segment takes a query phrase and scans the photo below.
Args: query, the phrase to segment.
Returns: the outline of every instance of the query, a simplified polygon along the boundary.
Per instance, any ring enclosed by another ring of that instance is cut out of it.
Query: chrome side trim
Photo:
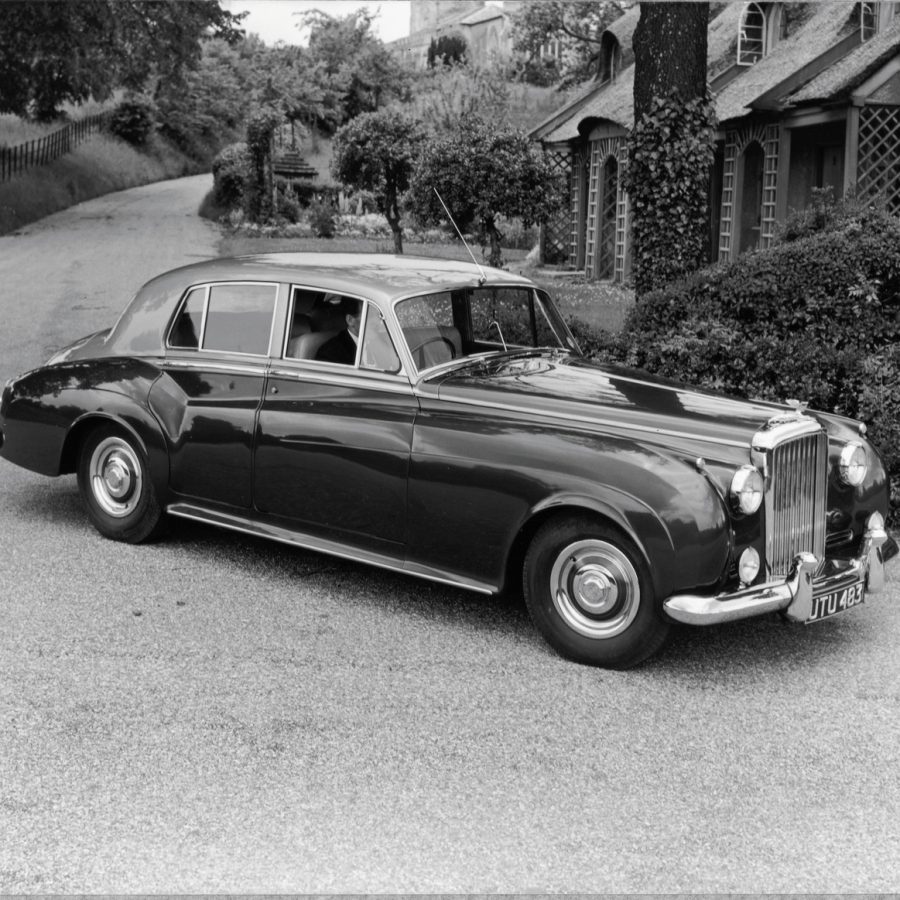
[[[412,388],[405,379],[380,373],[375,370],[353,369],[353,375],[333,374],[329,371],[312,370],[305,368],[290,369],[278,366],[268,369],[271,376],[289,378],[299,381],[305,381],[357,388],[361,386],[387,392],[403,394],[407,396],[413,396]],[[326,365],[320,362],[319,366]]]
[[[657,428],[650,426],[606,420],[584,416],[576,416],[547,409],[538,411],[532,408],[497,402],[455,397],[442,388],[439,397],[441,401],[457,403],[464,406],[474,406],[525,415],[532,421],[539,415],[555,420],[594,426],[619,428],[623,430],[651,434],[662,437],[674,437],[731,447],[746,448],[746,441],[721,438],[705,435],[701,438],[695,433]],[[434,399],[416,388],[415,393],[418,397]]]
[[[783,611],[787,619],[796,622],[806,622],[812,612],[813,598],[857,581],[861,578],[865,579],[867,595],[878,593],[884,586],[884,559],[883,548],[889,539],[877,512],[869,518],[857,558],[850,560],[836,573],[823,578],[814,578],[820,562],[812,553],[801,553],[796,556],[788,577],[783,581],[749,587],[738,591],[710,596],[688,594],[674,595],[663,603],[664,610],[675,621],[693,625],[709,625],[738,620],[772,612]]]
[[[490,595],[498,592],[498,587],[477,580],[456,576],[439,569],[411,562],[403,562],[386,555],[362,550],[340,542],[322,538],[233,514],[209,510],[191,503],[177,502],[167,506],[166,511],[170,515],[207,524],[346,559],[452,586]]]
[[[241,374],[247,374],[265,376],[268,370],[266,365],[251,366],[247,365],[223,363],[215,363],[210,361],[167,358],[159,365],[164,368],[196,369],[206,371],[210,370]]]

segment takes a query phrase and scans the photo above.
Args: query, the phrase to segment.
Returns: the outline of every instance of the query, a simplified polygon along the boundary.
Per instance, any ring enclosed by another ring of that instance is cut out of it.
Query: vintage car
[[[885,561],[899,549],[884,527],[889,498],[885,471],[861,424],[832,415],[724,397],[585,358],[548,295],[521,276],[455,261],[389,255],[275,254],[203,262],[163,274],[142,287],[114,326],[59,351],[46,365],[6,383],[0,407],[0,455],[48,477],[75,472],[90,520],[108,538],[136,543],[156,536],[169,516],[195,520],[485,593],[521,588],[534,623],[554,649],[576,661],[614,668],[632,667],[661,648],[672,622],[706,625],[775,612],[794,622],[817,622],[860,603],[883,586]]]

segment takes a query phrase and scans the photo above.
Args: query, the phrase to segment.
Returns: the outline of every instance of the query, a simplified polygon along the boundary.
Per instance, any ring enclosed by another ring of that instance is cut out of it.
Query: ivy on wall
[[[633,247],[633,278],[637,295],[657,289],[706,264],[708,257],[708,181],[714,153],[715,113],[710,95],[686,101],[675,91],[666,96],[653,96],[648,112],[636,122],[629,139],[628,163],[624,175],[624,183],[631,199]]]

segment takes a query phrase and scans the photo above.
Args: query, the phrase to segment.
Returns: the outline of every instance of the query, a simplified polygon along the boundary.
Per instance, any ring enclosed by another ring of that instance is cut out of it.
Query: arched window
[[[607,31],[601,37],[599,81],[603,83],[616,79],[621,63],[621,51],[619,42],[616,36]]]
[[[878,33],[878,11],[876,3],[872,2],[861,2],[857,4],[861,40],[865,42]]]
[[[752,2],[747,4],[741,18],[738,41],[737,64],[749,66],[759,61],[766,54],[767,24],[765,10],[759,3]]]

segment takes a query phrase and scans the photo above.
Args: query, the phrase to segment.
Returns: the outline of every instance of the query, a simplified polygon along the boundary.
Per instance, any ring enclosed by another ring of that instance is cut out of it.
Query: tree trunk
[[[484,223],[484,227],[489,239],[490,251],[488,263],[491,267],[497,268],[501,268],[503,263],[501,243],[502,237],[501,232],[497,229],[494,218]]]
[[[393,235],[395,254],[403,254],[402,237],[401,217],[397,201],[396,192],[389,191],[383,212]]]
[[[708,3],[684,2],[643,2],[640,6],[640,14],[633,38],[635,61],[634,106],[635,122],[648,113],[653,96],[665,97],[674,91],[685,101],[704,96],[707,82],[707,35],[709,11]]]
[[[707,53],[708,3],[680,2],[642,2],[633,42],[635,57],[634,103],[635,123],[629,141],[627,187],[632,205],[633,278],[638,296],[659,287],[708,263],[707,216],[708,175],[713,158],[714,114],[707,87]]]

